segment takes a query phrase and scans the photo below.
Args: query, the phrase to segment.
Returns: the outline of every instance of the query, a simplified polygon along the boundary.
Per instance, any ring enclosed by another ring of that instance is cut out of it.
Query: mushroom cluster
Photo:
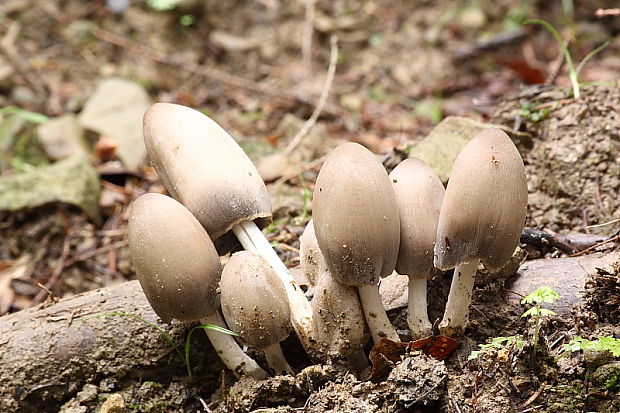
[[[409,275],[408,323],[414,340],[432,334],[427,309],[427,280],[436,269],[455,269],[448,301],[440,330],[447,335],[461,335],[467,324],[474,277],[479,263],[494,269],[507,261],[516,247],[525,217],[527,190],[522,160],[508,135],[492,128],[472,139],[459,155],[446,191],[432,170],[419,159],[407,159],[389,175],[373,153],[357,143],[340,144],[327,158],[317,177],[313,203],[313,216],[300,239],[300,263],[307,280],[315,287],[312,304],[260,231],[271,222],[271,205],[264,183],[252,163],[230,135],[206,115],[181,105],[157,103],[144,116],[145,143],[151,160],[170,196],[147,193],[133,202],[129,223],[130,255],[146,297],[162,320],[200,321],[235,330],[245,343],[263,351],[269,368],[279,375],[293,373],[279,346],[293,328],[310,357],[341,360],[358,372],[368,365],[364,350],[370,335],[376,344],[383,339],[401,341],[382,305],[378,287],[379,280],[395,271]],[[268,373],[242,351],[233,337],[218,331],[205,330],[223,361],[236,374],[264,378]],[[232,253],[222,271],[219,257],[240,246],[247,251]]]

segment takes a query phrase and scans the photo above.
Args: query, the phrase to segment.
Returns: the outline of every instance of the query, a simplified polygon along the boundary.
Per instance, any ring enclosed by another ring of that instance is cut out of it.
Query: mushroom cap
[[[479,258],[488,269],[498,268],[508,261],[517,246],[525,221],[527,205],[527,186],[523,162],[518,150],[507,134],[498,129],[491,128],[483,131],[469,142],[458,155],[445,194],[439,220],[435,249],[435,267],[446,270]]]
[[[216,240],[229,231],[235,225],[243,221],[256,220],[257,225],[262,228],[269,224],[272,216],[270,200],[265,185],[253,164],[233,138],[215,122],[202,113],[184,106],[166,103],[155,103],[144,114],[144,130],[145,144],[150,158],[165,187],[172,196],[188,208],[205,228],[212,239]]]
[[[318,244],[315,233],[313,220],[311,219],[307,224],[302,234],[299,239],[300,243],[300,266],[305,276],[311,285],[317,285],[321,274],[328,269]]]
[[[173,318],[185,321],[195,321],[214,313],[218,309],[219,301],[217,291],[221,270],[219,258],[212,242],[207,233],[193,215],[180,203],[165,195],[150,193],[141,196],[132,203],[128,227],[130,257],[143,290],[150,304],[163,321],[168,322]]]
[[[440,180],[431,168],[422,160],[415,158],[409,158],[400,163],[389,175],[392,183],[399,211],[400,221],[400,246],[396,268],[396,272],[418,278],[428,278],[434,270],[433,259],[433,250],[437,233],[437,226],[445,189]]]
[[[359,144],[349,142],[340,145],[329,155],[319,173],[315,187],[313,205],[314,228],[319,245],[332,276],[340,283],[351,286],[376,285],[380,276],[388,276],[395,268],[400,239],[400,225],[395,196],[387,173],[382,165],[371,152]]]
[[[325,345],[328,352],[333,355],[339,354],[345,356],[363,348],[368,341],[370,334],[366,324],[362,307],[356,288],[351,286],[346,286],[337,282],[327,270],[321,274],[312,302],[313,319],[317,341]]]
[[[289,305],[286,292],[279,277],[267,261],[257,254],[249,251],[241,251],[232,255],[223,270],[220,285],[222,311],[228,325],[232,330],[238,332],[245,341],[254,347],[263,348],[276,343],[286,338],[291,330]]]

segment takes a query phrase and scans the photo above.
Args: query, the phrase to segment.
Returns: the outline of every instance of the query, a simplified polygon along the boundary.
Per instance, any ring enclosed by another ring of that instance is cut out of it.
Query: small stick
[[[306,74],[312,73],[312,62],[311,58],[313,35],[313,26],[315,11],[316,0],[305,0],[305,15],[302,44],[302,62],[304,69],[304,73]]]
[[[297,134],[292,139],[288,146],[284,149],[283,154],[286,155],[291,153],[296,147],[304,136],[309,132],[316,122],[322,111],[326,103],[334,79],[338,54],[337,36],[332,36],[330,40],[331,49],[330,56],[330,61],[325,81],[322,88],[319,100],[311,116],[304,124]]]
[[[597,9],[595,13],[595,17],[601,18],[607,16],[620,16],[620,8],[613,8],[609,9]]]
[[[568,256],[571,257],[575,257],[583,255],[588,252],[602,245],[619,240],[620,240],[620,234],[616,235],[615,235],[608,239],[604,241],[598,243],[586,249],[574,254]]]

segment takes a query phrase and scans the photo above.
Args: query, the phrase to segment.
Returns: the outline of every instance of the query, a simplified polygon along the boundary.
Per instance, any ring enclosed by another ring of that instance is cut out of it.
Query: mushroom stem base
[[[426,277],[421,279],[419,278],[409,277],[408,290],[408,309],[407,322],[410,329],[412,340],[415,340],[427,337],[432,334],[432,325],[429,321],[427,307],[427,281]]]
[[[282,352],[281,346],[277,342],[261,350],[263,350],[268,364],[274,371],[277,375],[284,374],[289,374],[293,375],[294,373],[293,369],[291,368]]]
[[[315,343],[313,331],[312,310],[310,303],[301,288],[277,255],[261,231],[253,221],[244,221],[231,228],[244,248],[244,249],[256,252],[264,258],[272,267],[275,270],[283,284],[286,291],[291,313],[291,321],[294,329],[306,351],[311,352],[313,347],[311,343]]]
[[[469,320],[469,307],[472,297],[475,277],[480,260],[475,258],[472,262],[460,265],[455,267],[450,290],[443,318],[439,326],[440,333],[447,336],[459,336],[463,334]]]
[[[382,304],[379,292],[378,285],[362,286],[358,287],[359,296],[363,307],[364,315],[373,339],[373,343],[377,344],[383,339],[387,339],[392,341],[399,342],[400,338],[391,323]]]
[[[266,378],[267,374],[255,361],[242,351],[232,335],[209,329],[204,329],[211,342],[217,354],[219,355],[223,362],[236,376],[245,375],[258,379]],[[218,310],[215,313],[200,320],[204,324],[208,324],[215,325],[220,327],[227,328],[225,323]]]

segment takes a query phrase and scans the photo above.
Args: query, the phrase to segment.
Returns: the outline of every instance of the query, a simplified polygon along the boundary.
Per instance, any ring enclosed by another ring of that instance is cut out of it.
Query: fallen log
[[[49,411],[50,406],[56,406],[79,391],[85,383],[100,384],[101,380],[107,380],[139,375],[147,376],[156,370],[158,374],[183,375],[185,367],[177,353],[156,329],[135,318],[122,316],[101,316],[107,313],[128,313],[154,324],[169,334],[176,343],[181,343],[186,333],[186,325],[181,323],[163,324],[150,307],[137,280],[88,292],[46,306],[42,305],[0,317],[0,412],[19,411]],[[210,346],[198,345],[203,351],[212,353],[201,355],[210,361],[208,370],[216,374],[223,368]],[[201,341],[204,334],[195,334]]]

